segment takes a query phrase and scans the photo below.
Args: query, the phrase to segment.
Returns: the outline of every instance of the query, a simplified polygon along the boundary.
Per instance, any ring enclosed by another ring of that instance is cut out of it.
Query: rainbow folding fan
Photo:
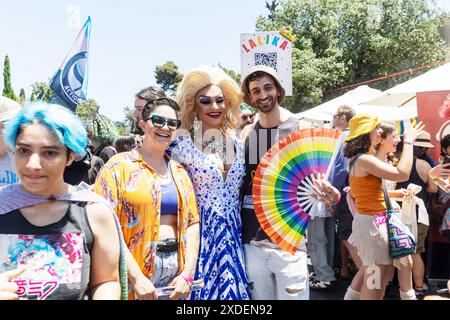
[[[323,128],[308,128],[293,133],[285,137],[272,146],[262,158],[253,179],[253,205],[260,225],[273,242],[292,254],[296,252],[305,233],[311,215],[322,203],[310,195],[313,183],[310,176],[320,173],[324,174],[327,179],[338,150],[343,138],[341,131]]]

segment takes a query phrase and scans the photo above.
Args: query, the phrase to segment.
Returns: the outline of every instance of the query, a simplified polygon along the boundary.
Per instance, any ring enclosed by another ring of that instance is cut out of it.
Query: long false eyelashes
[[[199,99],[199,103],[203,105],[211,105],[213,100],[214,99],[212,99],[208,97],[202,97]],[[216,104],[223,104],[225,100],[224,97],[217,97],[215,100]]]

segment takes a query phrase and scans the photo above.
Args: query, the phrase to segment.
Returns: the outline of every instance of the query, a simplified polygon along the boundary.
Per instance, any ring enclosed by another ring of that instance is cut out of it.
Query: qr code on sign
[[[273,53],[255,53],[254,58],[255,58],[255,62],[254,65],[263,65],[271,67],[277,70],[277,53],[275,52],[271,52]]]

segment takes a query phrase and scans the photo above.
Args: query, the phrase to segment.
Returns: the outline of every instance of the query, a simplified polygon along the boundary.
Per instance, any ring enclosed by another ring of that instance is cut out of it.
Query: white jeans
[[[307,262],[307,256],[306,252],[299,250],[293,255],[276,247],[274,244],[264,245],[254,245],[253,243],[244,245],[247,272],[249,279],[253,286],[250,291],[252,300],[309,300],[309,288]]]

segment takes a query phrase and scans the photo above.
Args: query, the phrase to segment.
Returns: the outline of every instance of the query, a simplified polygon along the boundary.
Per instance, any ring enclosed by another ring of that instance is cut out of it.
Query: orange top
[[[133,256],[144,274],[149,278],[154,274],[154,261],[159,231],[161,200],[161,192],[156,173],[143,159],[140,153],[135,150],[129,152],[120,153],[112,157],[103,167],[96,180],[93,190],[111,202],[120,222],[125,240]],[[185,254],[187,227],[199,222],[199,217],[195,193],[191,180],[184,168],[173,160],[169,159],[169,165],[178,193],[178,205],[177,238],[179,243],[178,256],[179,270],[183,270]]]
[[[383,193],[382,188],[382,180],[379,178],[369,174],[369,175],[362,177],[356,177],[350,175],[350,186],[352,195],[355,199],[356,209],[358,213],[362,214],[373,215],[386,211],[386,207]]]

